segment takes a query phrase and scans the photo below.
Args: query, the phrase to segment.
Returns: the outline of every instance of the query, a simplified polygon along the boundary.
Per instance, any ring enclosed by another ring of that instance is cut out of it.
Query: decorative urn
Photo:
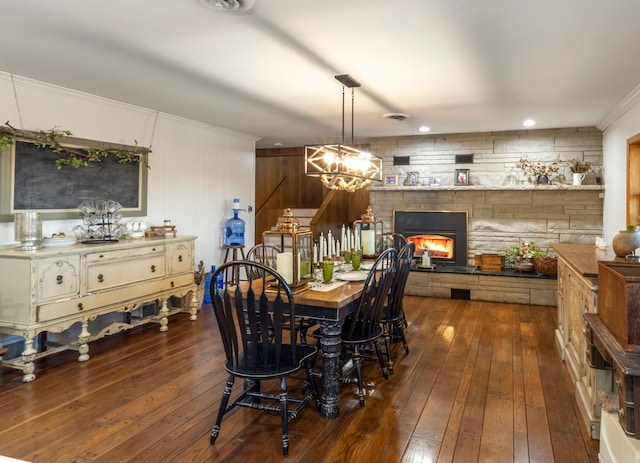
[[[622,230],[614,236],[612,243],[612,247],[615,253],[619,257],[624,257],[630,254],[634,254],[635,250],[640,247],[640,230],[633,229],[635,230]]]

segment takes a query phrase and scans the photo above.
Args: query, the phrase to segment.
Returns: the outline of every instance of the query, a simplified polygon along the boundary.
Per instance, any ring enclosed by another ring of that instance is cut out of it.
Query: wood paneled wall
[[[256,184],[255,243],[262,243],[262,232],[273,227],[286,208],[303,208],[318,209],[331,191],[323,187],[319,179],[305,176],[304,171],[304,146],[293,148],[265,149],[256,150]],[[348,225],[359,218],[369,204],[369,190],[363,189],[353,193],[341,192],[334,192],[328,206],[318,218],[317,223],[312,229],[316,237],[322,232],[326,234],[329,229],[336,231],[344,224]]]

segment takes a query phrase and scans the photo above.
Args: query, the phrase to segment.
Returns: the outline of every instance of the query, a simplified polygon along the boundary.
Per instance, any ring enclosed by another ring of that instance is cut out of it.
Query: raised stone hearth
[[[424,270],[416,268],[411,271],[406,285],[406,294],[424,296],[456,299],[463,299],[537,305],[555,306],[557,302],[557,278],[542,275],[536,272],[529,274],[521,273],[509,268],[499,273],[491,273],[479,271],[473,267],[467,267],[440,265],[433,270]]]

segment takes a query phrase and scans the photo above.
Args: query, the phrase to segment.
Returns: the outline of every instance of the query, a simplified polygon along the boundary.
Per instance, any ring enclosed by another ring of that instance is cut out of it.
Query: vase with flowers
[[[536,162],[529,160],[527,156],[523,156],[516,164],[516,167],[522,170],[526,174],[535,178],[535,182],[539,184],[547,184],[551,182],[551,176],[559,171],[559,165],[558,161],[554,161],[546,163],[540,161]]]
[[[591,171],[591,164],[593,163],[577,159],[573,159],[566,162],[567,167],[569,168],[572,174],[573,178],[573,185],[581,185],[587,173]]]

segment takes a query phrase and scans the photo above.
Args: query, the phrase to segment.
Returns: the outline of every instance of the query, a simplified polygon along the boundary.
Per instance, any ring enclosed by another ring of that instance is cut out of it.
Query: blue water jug
[[[235,197],[233,211],[234,216],[225,222],[223,240],[223,244],[226,246],[244,246],[245,222],[244,220],[239,218],[238,214],[241,209],[239,207],[239,199]]]
[[[210,273],[208,273],[205,279],[205,284],[203,300],[203,304],[210,304],[211,302],[210,285],[213,274],[215,271],[215,265],[212,265]]]

